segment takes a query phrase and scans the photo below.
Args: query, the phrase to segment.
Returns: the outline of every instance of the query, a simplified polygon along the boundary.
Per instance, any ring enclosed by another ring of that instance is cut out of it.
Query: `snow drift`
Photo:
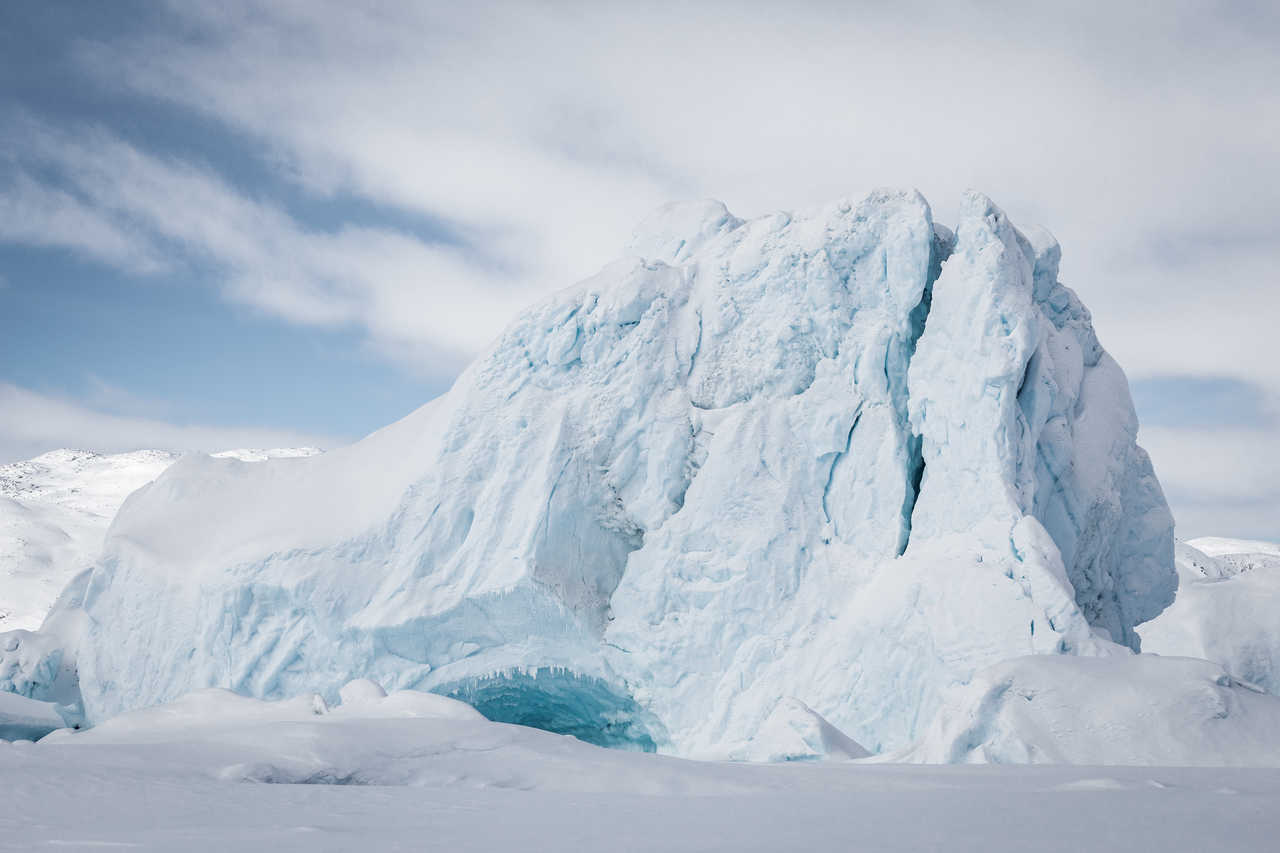
[[[1206,659],[1224,666],[1234,677],[1253,684],[1274,695],[1280,695],[1280,546],[1263,542],[1205,538],[1177,544],[1180,584],[1174,604],[1140,629],[1144,651]]]
[[[953,689],[919,743],[896,759],[929,763],[1038,763],[1108,765],[1223,766],[1280,767],[1280,700],[1231,677],[1223,668],[1209,661],[1143,654],[1100,658],[1031,656],[1004,662],[979,673],[970,684]]]
[[[732,762],[700,762],[596,748],[571,738],[519,726],[427,715],[387,718],[380,707],[318,714],[310,704],[289,711],[214,690],[179,700],[170,725],[148,712],[125,714],[89,732],[59,733],[36,744],[0,742],[0,789],[4,794],[2,847],[14,851],[115,848],[216,853],[231,850],[298,851],[424,849],[456,851],[683,851],[872,850],[882,853],[944,849],[950,853],[1219,850],[1272,852],[1280,832],[1280,772],[1267,769],[877,765],[864,763],[746,765]]]
[[[759,755],[794,701],[875,752],[908,743],[937,708],[940,690],[1005,657],[1034,653],[1110,655],[1138,645],[1134,629],[1174,599],[1172,521],[1146,455],[1135,443],[1136,421],[1123,373],[1096,341],[1087,310],[1057,278],[1059,247],[1045,231],[1022,233],[983,195],[967,195],[955,233],[933,223],[927,202],[914,192],[878,192],[861,202],[743,222],[714,202],[667,207],[639,229],[630,256],[524,313],[441,399],[355,445],[315,457],[248,463],[188,457],[124,503],[82,596],[90,635],[80,666],[86,713],[94,721],[213,685],[268,699],[319,690],[328,700],[353,676],[460,697],[491,718],[575,734],[594,743],[711,756]]]

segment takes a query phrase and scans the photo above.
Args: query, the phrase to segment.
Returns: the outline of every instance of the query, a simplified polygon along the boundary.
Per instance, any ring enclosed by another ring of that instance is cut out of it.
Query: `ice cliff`
[[[628,257],[524,313],[445,395],[360,443],[319,456],[254,463],[187,457],[124,503],[82,597],[90,629],[79,675],[90,721],[215,686],[267,699],[336,689],[353,678],[455,695],[492,718],[567,732],[598,743],[698,755],[749,756],[761,750],[756,737],[798,704],[874,751],[904,745],[928,723],[943,691],[998,660],[1029,653],[1122,654],[1138,644],[1134,629],[1174,599],[1172,521],[1146,455],[1135,443],[1136,421],[1123,373],[1096,341],[1086,308],[1057,278],[1059,247],[1044,231],[1022,233],[983,195],[966,196],[955,233],[936,224],[920,194],[887,191],[801,215],[778,214],[744,222],[715,202],[667,207],[640,228]]]

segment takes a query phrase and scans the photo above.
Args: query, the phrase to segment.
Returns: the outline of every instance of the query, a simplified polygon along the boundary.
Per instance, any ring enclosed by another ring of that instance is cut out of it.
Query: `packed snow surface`
[[[715,202],[667,207],[642,226],[626,258],[524,313],[445,395],[360,443],[315,457],[254,463],[189,456],[132,497],[121,510],[81,598],[90,631],[79,675],[91,722],[211,686],[271,699],[316,690],[329,702],[352,677],[461,697],[491,718],[571,733],[596,743],[694,756],[749,757],[778,751],[781,731],[815,754],[834,748],[819,720],[871,752],[907,745],[933,716],[941,691],[1002,658],[1035,653],[1119,655],[1138,644],[1134,626],[1157,615],[1174,597],[1172,521],[1146,455],[1135,443],[1137,425],[1123,373],[1096,341],[1088,312],[1057,278],[1059,247],[1045,231],[1019,232],[988,198],[967,194],[955,232],[936,224],[918,193],[880,191],[863,200],[743,222]]]
[[[1272,850],[1280,827],[1280,770],[1143,767],[935,767],[838,762],[762,765],[700,762],[600,748],[544,731],[486,721],[462,704],[430,694],[391,693],[368,682],[342,690],[348,698],[332,709],[311,695],[269,704],[218,690],[199,691],[168,706],[126,714],[87,732],[61,732],[36,743],[0,743],[0,850],[244,850],[301,851],[367,849],[665,851],[847,849],[885,851]]]
[[[1140,627],[1143,650],[1159,654],[1203,658],[1224,666],[1234,677],[1252,683],[1274,695],[1280,695],[1280,546],[1266,542],[1205,538],[1177,544],[1180,584],[1175,602],[1157,618]]]

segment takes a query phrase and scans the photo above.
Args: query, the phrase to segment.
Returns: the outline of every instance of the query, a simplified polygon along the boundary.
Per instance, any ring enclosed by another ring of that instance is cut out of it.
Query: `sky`
[[[1280,539],[1280,237],[1280,7],[1267,2],[1051,3],[514,3],[306,2],[140,3],[0,3],[0,463],[69,445],[104,451],[346,443],[406,414],[442,391],[523,306],[589,275],[622,252],[634,225],[666,201],[715,196],[741,217],[802,208],[888,186],[917,186],[945,224],[970,186],[989,194],[1018,224],[1047,226],[1064,246],[1061,277],[1090,306],[1101,341],[1127,371],[1147,446],[1184,537],[1212,534]]]

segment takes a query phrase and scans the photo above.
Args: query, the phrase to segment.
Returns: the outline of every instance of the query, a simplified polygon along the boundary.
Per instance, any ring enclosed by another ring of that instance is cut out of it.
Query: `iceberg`
[[[668,206],[643,223],[624,258],[524,312],[442,397],[358,443],[313,457],[254,462],[186,456],[124,502],[78,601],[87,623],[78,669],[86,716],[92,723],[212,686],[267,700],[315,692],[331,703],[353,678],[463,699],[491,720],[541,727],[602,745],[711,757],[768,754],[788,727],[813,749],[882,752],[914,741],[947,690],[997,661],[1022,654],[1126,655],[1140,643],[1134,629],[1174,600],[1173,523],[1147,456],[1136,443],[1137,424],[1123,372],[1098,344],[1087,309],[1057,278],[1060,247],[1045,231],[1020,232],[986,196],[967,194],[955,232],[937,224],[918,192],[885,190],[808,212],[740,220],[715,201]],[[796,728],[797,707],[814,716]]]

